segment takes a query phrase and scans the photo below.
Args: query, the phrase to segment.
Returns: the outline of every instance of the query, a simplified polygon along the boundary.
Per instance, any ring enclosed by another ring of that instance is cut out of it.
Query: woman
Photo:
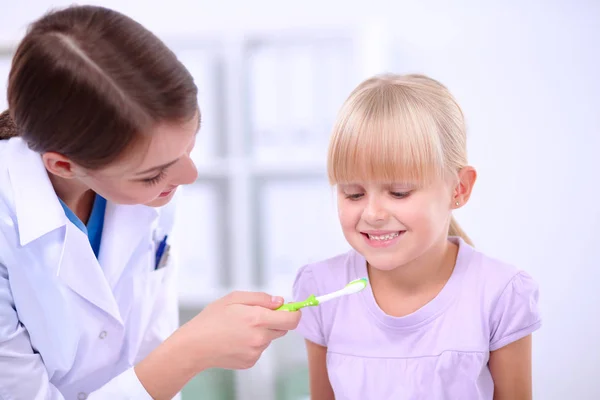
[[[167,239],[172,223],[171,199],[179,185],[193,183],[198,175],[190,157],[200,122],[196,87],[188,71],[157,37],[129,18],[108,9],[86,6],[53,12],[33,23],[14,56],[8,87],[9,110],[0,119],[0,179],[0,399],[169,399],[176,395],[189,379],[203,370],[214,367],[235,369],[251,367],[271,341],[297,326],[300,314],[274,311],[284,300],[261,293],[233,293],[215,302],[178,330],[174,272]]]

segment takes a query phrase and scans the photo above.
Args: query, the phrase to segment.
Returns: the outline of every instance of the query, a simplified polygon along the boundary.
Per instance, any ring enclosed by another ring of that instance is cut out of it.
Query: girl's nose
[[[371,197],[367,203],[363,213],[363,217],[365,221],[372,225],[379,223],[386,220],[388,213],[377,198]]]

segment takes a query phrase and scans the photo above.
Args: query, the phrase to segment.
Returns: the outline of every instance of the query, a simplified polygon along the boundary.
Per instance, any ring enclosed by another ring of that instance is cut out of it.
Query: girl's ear
[[[458,208],[462,206],[467,203],[471,195],[473,187],[477,178],[477,173],[475,169],[470,166],[466,166],[461,169],[458,174],[458,181],[455,187],[453,192],[452,203],[452,208]]]

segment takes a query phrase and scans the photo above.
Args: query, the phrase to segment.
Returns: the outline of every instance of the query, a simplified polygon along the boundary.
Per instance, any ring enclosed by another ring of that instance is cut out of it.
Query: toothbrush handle
[[[296,311],[302,308],[311,306],[315,306],[319,305],[319,301],[316,299],[315,295],[311,295],[304,301],[288,303],[284,304],[277,309],[279,311]]]

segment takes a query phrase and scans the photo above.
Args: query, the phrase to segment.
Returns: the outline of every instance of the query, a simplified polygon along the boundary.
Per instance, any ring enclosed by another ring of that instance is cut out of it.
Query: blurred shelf
[[[198,173],[198,180],[207,179],[217,179],[226,178],[231,175],[232,170],[231,165],[229,161],[225,159],[218,159],[214,160],[200,162],[196,162],[196,166]]]
[[[282,178],[293,177],[326,177],[326,166],[324,162],[308,161],[275,162],[256,162],[256,161],[251,164],[252,174],[256,177],[275,178],[284,177]]]
[[[270,161],[266,162],[254,161],[240,161],[221,159],[223,160],[205,161],[196,165],[198,172],[198,180],[215,179],[225,179],[237,174],[249,175],[260,178],[292,178],[296,177],[300,178],[304,177],[313,178],[326,178],[326,166],[324,162],[308,161]]]
[[[244,36],[246,47],[250,49],[255,46],[266,45],[293,45],[299,43],[313,43],[326,42],[343,43],[350,42],[351,44],[356,32],[356,27],[351,25],[343,26],[332,26],[328,24],[322,26],[295,28],[288,27],[274,30],[270,28],[266,29],[256,28],[252,30],[245,29]]]
[[[14,41],[9,41],[0,39],[0,56],[9,56],[12,58],[13,55],[16,50],[18,43],[12,42]]]

